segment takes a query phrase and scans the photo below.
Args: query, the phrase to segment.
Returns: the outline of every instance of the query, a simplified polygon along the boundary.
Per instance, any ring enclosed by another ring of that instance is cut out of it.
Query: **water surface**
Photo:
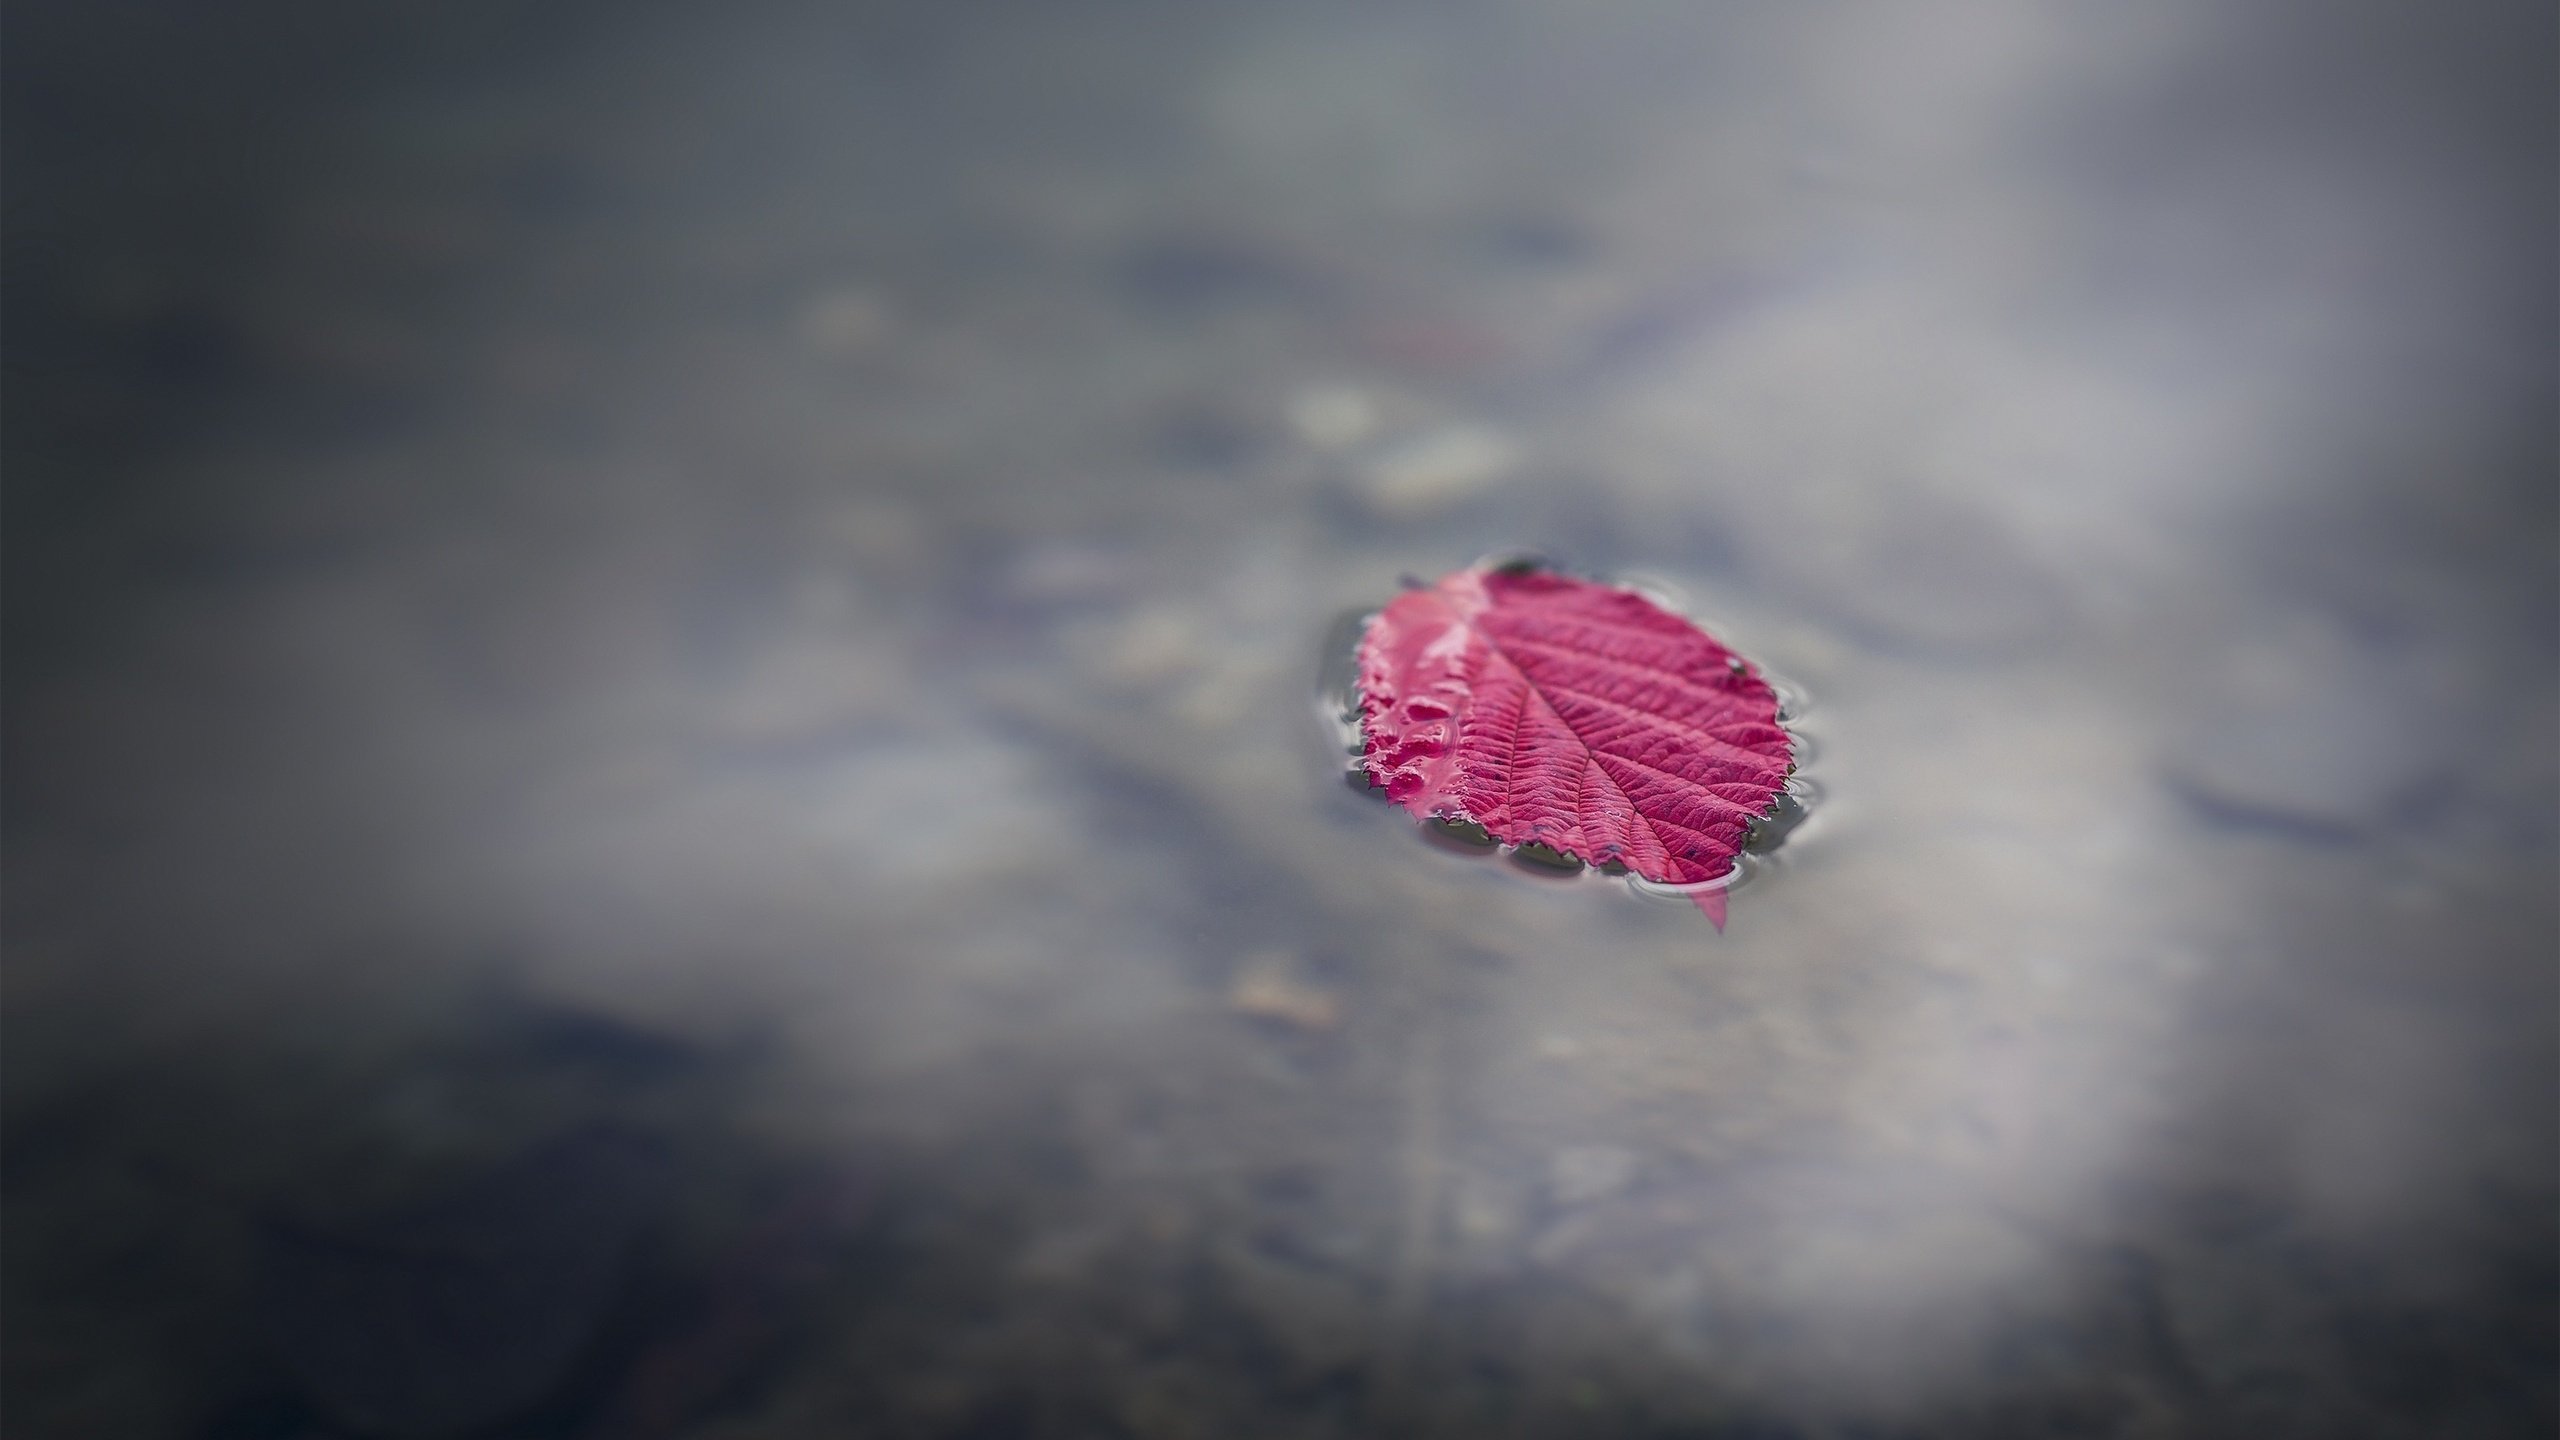
[[[13,1433],[44,1436],[2546,1435],[2554,1418],[2560,1164],[2549,16],[2521,9],[1917,7],[822,7],[787,4],[204,14],[20,8],[7,49],[6,1393]],[[1482,553],[1527,546],[1585,572],[1642,575],[1811,696],[1820,804],[1714,931],[1693,910],[1443,849],[1351,786],[1314,692],[1343,618]]]

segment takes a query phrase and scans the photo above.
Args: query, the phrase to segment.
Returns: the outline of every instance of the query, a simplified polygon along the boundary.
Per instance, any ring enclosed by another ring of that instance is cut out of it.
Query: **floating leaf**
[[[1713,882],[1731,873],[1754,821],[1770,813],[1792,768],[1793,748],[1769,681],[1715,638],[1631,591],[1535,569],[1505,567],[1462,570],[1400,595],[1369,623],[1358,651],[1364,767],[1371,782],[1418,818],[1473,822],[1505,845],[1546,847],[1597,865],[1619,864],[1646,880],[1679,885]],[[1722,928],[1723,889],[1692,891],[1697,906]]]

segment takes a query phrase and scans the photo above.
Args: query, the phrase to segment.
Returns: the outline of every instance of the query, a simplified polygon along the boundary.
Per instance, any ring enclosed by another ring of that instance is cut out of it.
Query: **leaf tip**
[[[1695,904],[1720,934],[1725,930],[1727,917],[1726,891],[1722,888],[1694,891],[1692,897]]]

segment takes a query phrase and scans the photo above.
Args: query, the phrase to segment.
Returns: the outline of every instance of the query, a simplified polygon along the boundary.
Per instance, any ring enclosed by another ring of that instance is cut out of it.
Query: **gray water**
[[[17,5],[6,61],[5,1390],[17,1437],[2544,1436],[2560,1416],[2560,1127],[2552,17],[2542,7],[1195,5],[354,7]],[[1445,848],[1349,785],[1321,688],[1346,616],[1480,554],[1527,545],[1583,572],[1647,576],[1804,692],[1820,803],[1712,930],[1691,907]]]

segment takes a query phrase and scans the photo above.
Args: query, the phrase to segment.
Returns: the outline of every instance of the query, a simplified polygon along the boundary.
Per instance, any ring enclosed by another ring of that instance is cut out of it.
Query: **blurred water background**
[[[2534,4],[1347,4],[25,3],[5,21],[5,1389],[9,1433],[35,1437],[1308,1437],[2533,1436],[2560,1421],[2560,854],[2552,10]],[[1344,625],[1399,584],[1511,546],[1660,585],[1804,691],[1818,808],[1715,932],[1690,908],[1437,847],[1351,785],[1320,687]]]

